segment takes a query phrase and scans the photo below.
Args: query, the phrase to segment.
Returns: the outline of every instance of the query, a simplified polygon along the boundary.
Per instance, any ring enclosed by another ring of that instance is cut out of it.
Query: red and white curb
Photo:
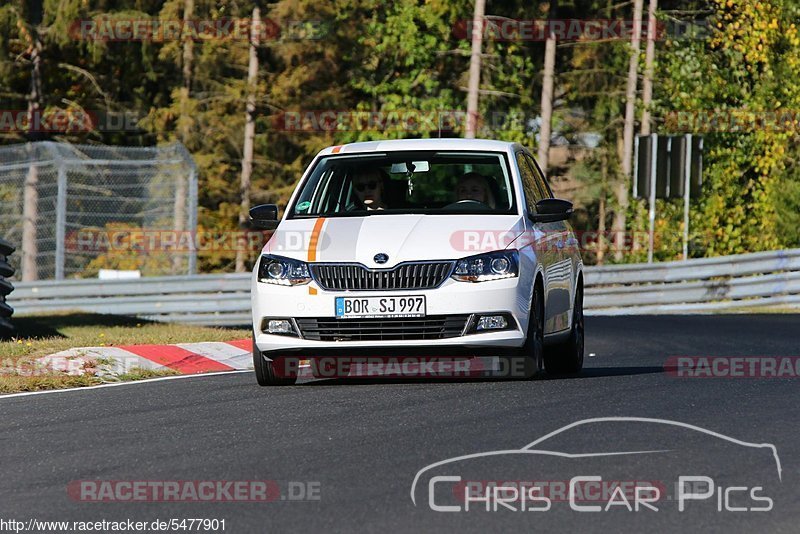
[[[252,341],[248,339],[223,342],[184,343],[171,345],[134,345],[76,348],[66,350],[38,359],[37,363],[48,370],[64,372],[73,375],[78,375],[90,373],[105,376],[113,376],[127,373],[134,369],[159,370],[173,370],[183,374],[218,372],[252,369]]]

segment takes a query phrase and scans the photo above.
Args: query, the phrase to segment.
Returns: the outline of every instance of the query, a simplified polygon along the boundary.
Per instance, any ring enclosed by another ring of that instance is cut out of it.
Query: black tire
[[[541,286],[537,283],[534,288],[529,321],[525,344],[509,358],[509,370],[510,376],[518,376],[520,369],[525,379],[539,378],[543,375],[544,367],[544,300]]]
[[[252,352],[253,356],[254,368],[257,381],[260,386],[271,386],[294,385],[297,379],[296,369],[296,365],[293,367],[294,371],[290,370],[290,363],[284,358],[273,358],[273,361],[268,361],[264,358],[262,353],[257,347],[254,338]],[[281,365],[285,367],[286,371],[278,374],[276,365]]]
[[[573,315],[572,328],[569,339],[562,343],[547,347],[544,354],[545,367],[548,373],[563,374],[577,374],[582,370],[584,359],[584,338],[583,289],[580,285],[576,293]]]

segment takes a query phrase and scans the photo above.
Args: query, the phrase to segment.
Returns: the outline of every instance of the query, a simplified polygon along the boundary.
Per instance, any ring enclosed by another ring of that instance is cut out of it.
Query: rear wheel
[[[569,339],[562,343],[548,347],[544,354],[545,367],[548,373],[577,374],[582,370],[584,359],[584,326],[583,303],[583,289],[580,285],[576,292],[571,333]]]
[[[543,360],[544,346],[544,301],[541,286],[537,283],[534,288],[530,314],[525,344],[512,356],[508,359],[510,376],[519,376],[520,370],[525,378],[539,378],[543,374],[544,366]]]
[[[297,363],[285,358],[276,357],[269,361],[264,358],[263,353],[258,349],[254,337],[252,350],[254,367],[257,383],[261,386],[268,386],[291,385],[295,384],[297,379]]]

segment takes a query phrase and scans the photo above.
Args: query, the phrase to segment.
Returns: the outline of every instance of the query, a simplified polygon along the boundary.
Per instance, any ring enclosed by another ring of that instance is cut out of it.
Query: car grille
[[[383,319],[362,319],[358,320],[327,318],[296,318],[303,339],[322,341],[371,341],[394,340],[427,340],[451,338],[460,336],[470,315],[459,315],[431,316],[421,318]]]
[[[394,290],[427,289],[435,288],[442,284],[450,274],[454,263],[450,261],[441,262],[422,262],[401,264],[391,269],[369,269],[359,264],[310,264],[311,275],[320,287],[327,290]]]

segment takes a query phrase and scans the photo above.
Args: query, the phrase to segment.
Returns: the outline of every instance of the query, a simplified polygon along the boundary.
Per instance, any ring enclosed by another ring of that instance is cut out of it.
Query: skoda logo
[[[379,264],[383,264],[387,263],[389,258],[387,254],[383,253],[378,253],[373,258],[375,263]]]

